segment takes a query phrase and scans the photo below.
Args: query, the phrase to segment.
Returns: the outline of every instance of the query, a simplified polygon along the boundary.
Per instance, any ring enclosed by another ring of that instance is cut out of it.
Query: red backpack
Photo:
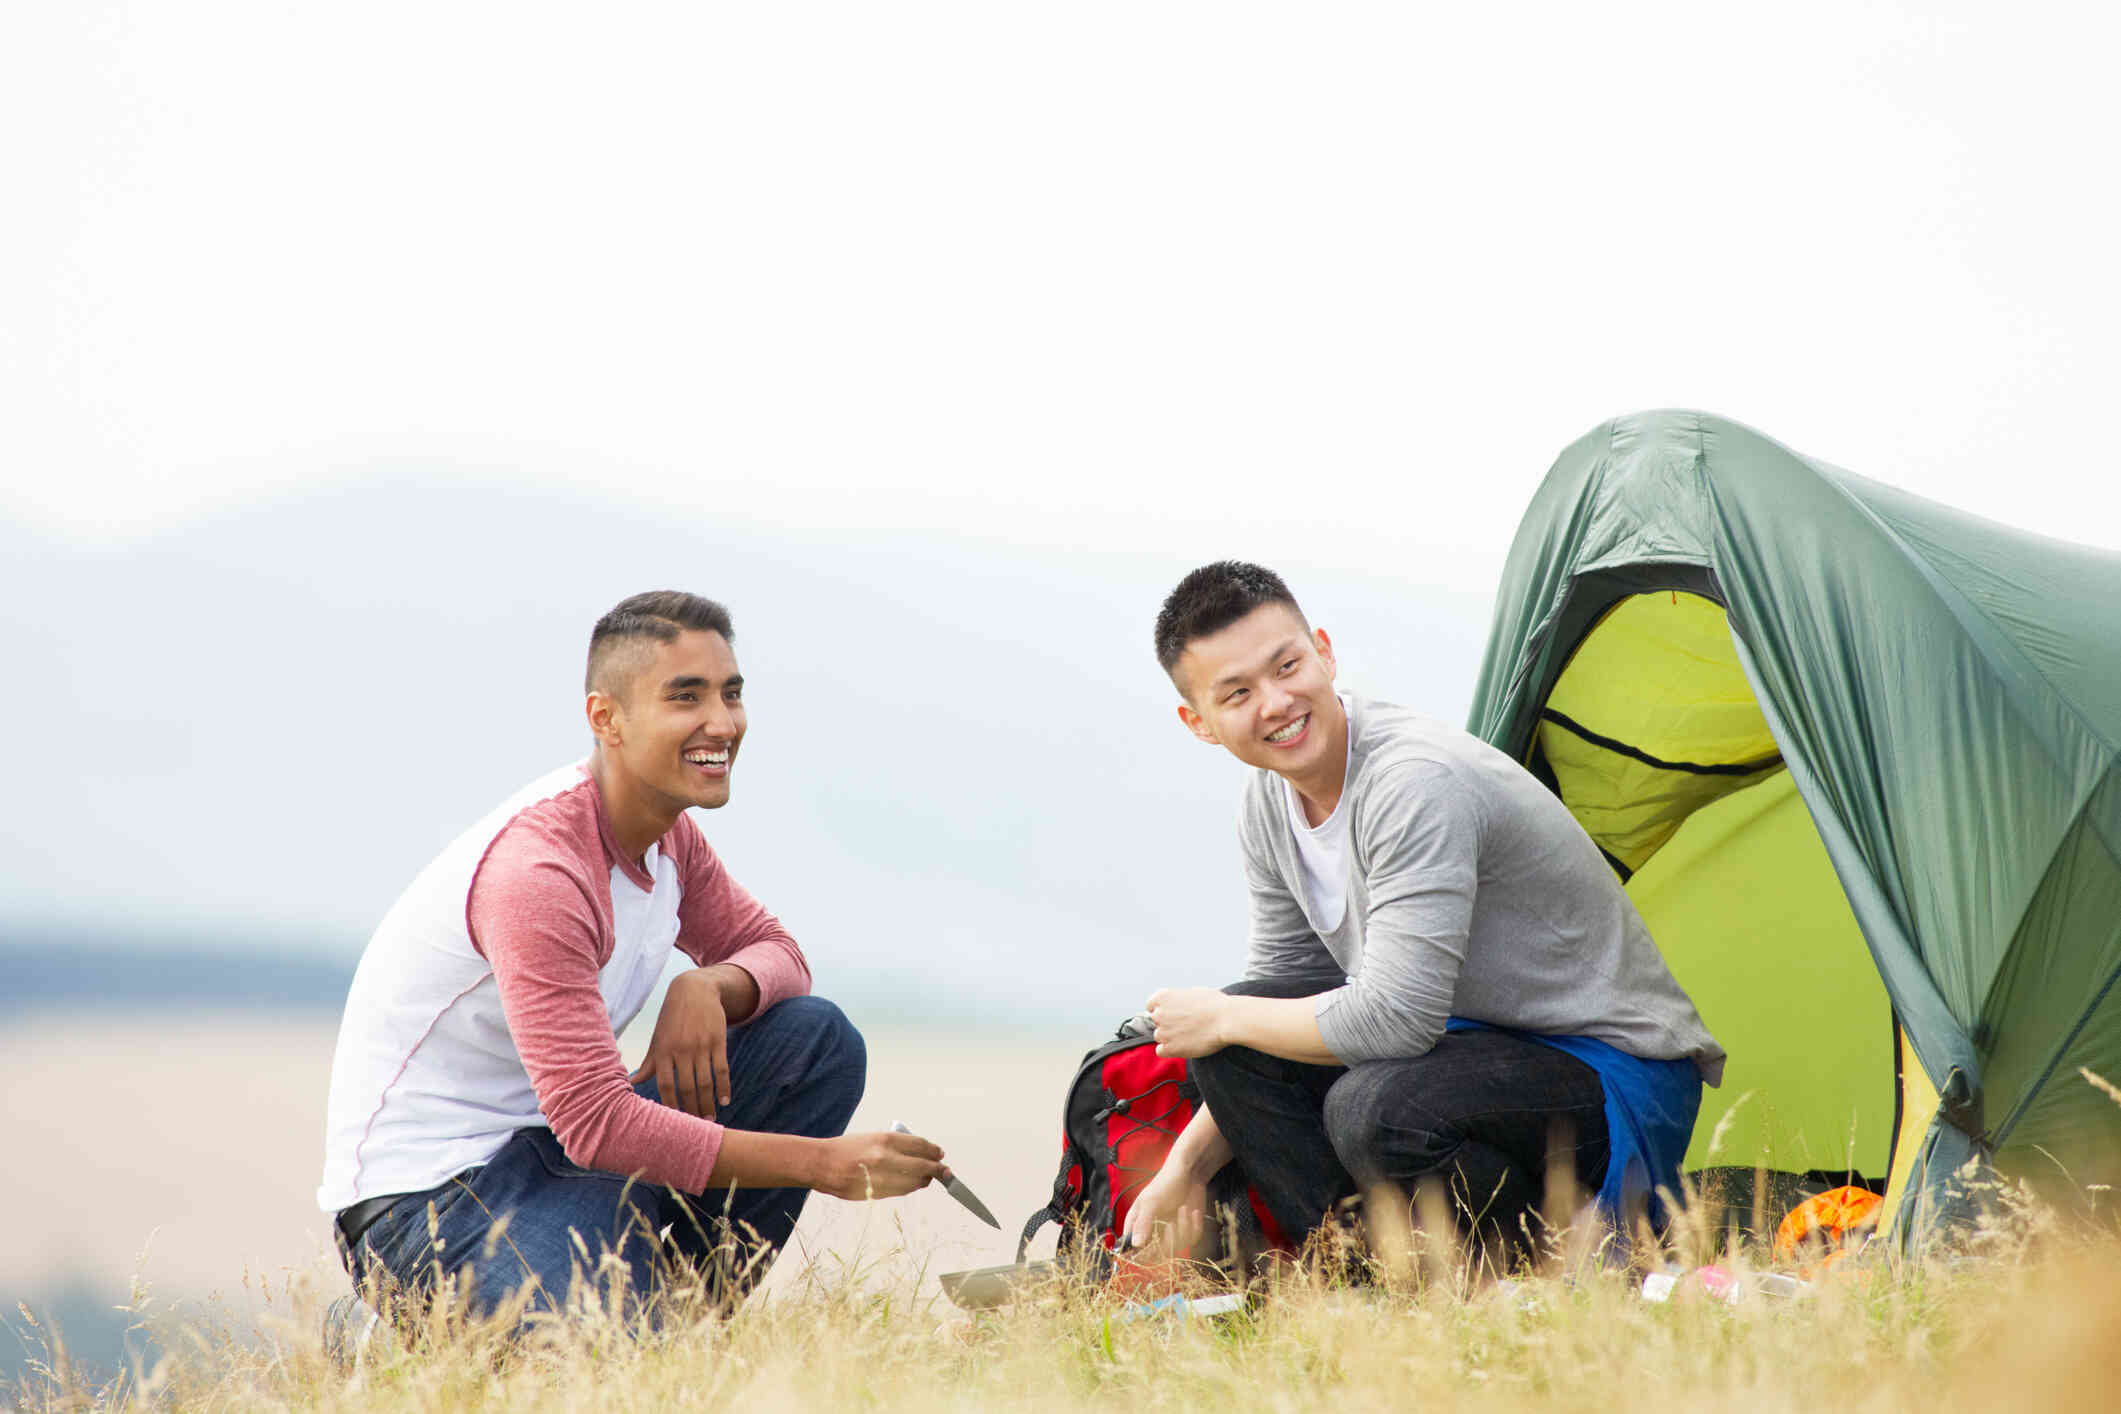
[[[1057,1255],[1065,1262],[1083,1262],[1106,1274],[1137,1192],[1154,1176],[1201,1100],[1183,1059],[1157,1056],[1150,1021],[1138,1015],[1119,1026],[1113,1039],[1087,1052],[1068,1090],[1064,1106],[1062,1155],[1051,1202],[1030,1217],[1021,1234],[1016,1261],[1023,1263],[1034,1235],[1050,1220],[1061,1226]],[[1290,1246],[1256,1193],[1241,1182],[1233,1164],[1218,1175],[1209,1192],[1211,1212],[1234,1212],[1239,1248]],[[1229,1235],[1226,1224],[1210,1222],[1225,1247]]]

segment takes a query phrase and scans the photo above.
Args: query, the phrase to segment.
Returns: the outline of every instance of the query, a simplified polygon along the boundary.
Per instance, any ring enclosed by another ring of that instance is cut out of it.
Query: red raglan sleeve
[[[696,1194],[707,1189],[721,1147],[723,1126],[642,1098],[631,1089],[599,984],[603,931],[591,881],[578,864],[535,829],[518,824],[497,837],[474,878],[466,908],[471,937],[493,970],[511,1037],[550,1126],[573,1163]]]
[[[701,966],[728,962],[746,969],[759,987],[758,1015],[785,998],[809,994],[812,984],[811,972],[802,950],[783,925],[734,879],[688,815],[675,828],[682,882],[677,946]]]

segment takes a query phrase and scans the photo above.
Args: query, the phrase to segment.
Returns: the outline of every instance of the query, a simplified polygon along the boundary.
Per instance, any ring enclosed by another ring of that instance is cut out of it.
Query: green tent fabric
[[[2061,1192],[2121,1181],[2121,1108],[2080,1076],[2080,1066],[2121,1081],[2121,557],[1989,524],[1798,454],[1743,426],[1700,412],[1662,411],[1615,419],[1566,448],[1533,498],[1510,552],[1470,716],[1470,730],[1530,765],[1566,800],[1624,877],[1672,965],[1732,1054],[1732,1082],[1708,1099],[1691,1161],[1893,1174],[1889,1222],[1903,1241],[1953,1206],[1953,1174],[1975,1157]]]

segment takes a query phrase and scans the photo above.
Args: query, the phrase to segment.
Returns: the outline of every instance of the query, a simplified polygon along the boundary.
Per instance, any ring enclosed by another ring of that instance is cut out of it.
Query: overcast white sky
[[[1701,406],[1750,423],[1805,453],[2023,527],[2121,547],[2109,417],[2119,379],[2113,11],[2084,6],[1628,5],[873,4],[141,3],[11,5],[0,20],[0,143],[8,189],[0,250],[0,514],[79,542],[122,543],[221,506],[408,465],[513,484],[571,482],[729,525],[809,531],[927,529],[1042,546],[1136,549],[1207,540],[1258,557],[1369,564],[1458,589],[1487,587],[1530,490],[1561,446],[1604,417],[1653,405]]]
[[[898,978],[935,947],[913,920],[946,915],[998,989],[1073,956],[1094,1013],[1165,974],[1219,981],[1243,927],[1228,845],[1235,770],[1184,743],[1142,644],[1157,596],[1190,564],[1234,553],[1288,568],[1362,689],[1458,718],[1475,672],[1490,594],[1521,511],[1558,450],[1602,419],[1650,406],[1701,406],[1849,469],[2014,525],[2121,549],[2110,417],[2121,375],[2112,11],[2053,7],[1706,6],[966,5],[119,4],[74,0],[0,9],[0,555],[0,640],[28,689],[0,698],[0,735],[23,744],[13,814],[0,823],[0,919],[213,930],[233,919],[335,949],[362,932],[438,843],[581,743],[572,667],[594,614],[650,581],[728,596],[759,691],[744,791],[713,837],[820,954]],[[155,621],[116,651],[78,626]],[[448,709],[446,731],[408,708],[407,683]],[[926,656],[892,656],[916,619]]]

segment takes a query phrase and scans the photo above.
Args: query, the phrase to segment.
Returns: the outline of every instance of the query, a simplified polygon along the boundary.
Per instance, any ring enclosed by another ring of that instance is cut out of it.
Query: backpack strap
[[[1061,1214],[1057,1204],[1049,1203],[1030,1217],[1022,1231],[1015,1259],[1018,1265],[1024,1264],[1032,1239],[1048,1221],[1059,1221]]]

